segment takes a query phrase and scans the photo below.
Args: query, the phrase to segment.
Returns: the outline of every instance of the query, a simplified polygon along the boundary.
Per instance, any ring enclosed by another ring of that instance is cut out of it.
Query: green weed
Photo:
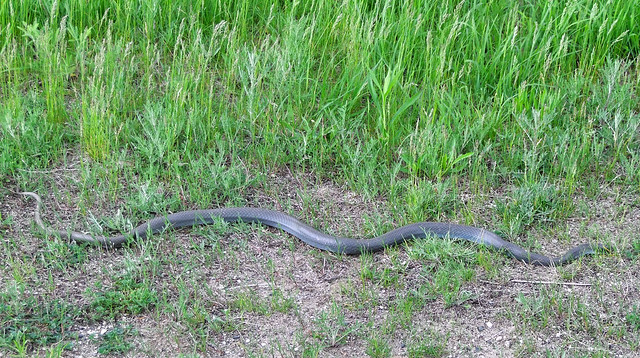
[[[566,217],[573,211],[573,207],[572,203],[562,191],[551,185],[538,182],[531,182],[515,189],[505,202],[500,202],[497,208],[498,213],[502,219],[502,223],[503,231],[512,237],[522,233],[532,225],[537,224],[547,225],[555,222],[562,218]]]
[[[49,268],[53,268],[57,270],[65,270],[82,265],[87,259],[87,253],[85,247],[81,245],[72,245],[55,240],[57,241],[45,241],[46,249],[38,257],[39,263],[45,267]]]
[[[628,323],[633,329],[637,331],[640,330],[640,306],[634,305],[626,316],[626,319]]]
[[[44,301],[34,296],[15,293],[0,293],[0,319],[2,323],[0,330],[0,347],[12,350],[19,355],[25,355],[40,347],[63,341],[73,340],[74,335],[71,330],[81,313],[80,308],[61,300]],[[64,348],[71,343],[63,343]]]
[[[384,340],[376,338],[370,338],[368,342],[365,352],[368,356],[378,358],[385,358],[391,356],[391,348],[388,342]]]
[[[446,355],[446,337],[434,332],[428,331],[422,334],[412,337],[411,342],[408,346],[408,356],[413,358],[422,357],[442,357]]]
[[[95,289],[89,289],[87,293],[92,299],[89,313],[96,319],[109,318],[113,318],[123,314],[138,314],[149,310],[153,308],[157,302],[157,294],[144,280],[142,281],[130,276],[125,276],[114,281],[112,289],[102,290],[102,284],[96,285]]]
[[[125,354],[133,349],[133,344],[126,339],[136,335],[136,331],[129,327],[124,327],[117,326],[100,336],[100,344],[98,347],[98,353],[106,355],[113,354]]]
[[[357,329],[355,325],[348,323],[342,308],[337,303],[333,302],[328,310],[322,311],[318,317],[314,321],[314,327],[313,336],[322,342],[326,347],[332,347],[345,344],[348,337],[354,333]]]

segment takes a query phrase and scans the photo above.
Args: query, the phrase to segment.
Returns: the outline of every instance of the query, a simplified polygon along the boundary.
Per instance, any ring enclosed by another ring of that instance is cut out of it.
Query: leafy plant
[[[104,317],[111,318],[117,317],[121,314],[137,314],[147,311],[155,306],[158,300],[155,290],[152,290],[144,280],[141,281],[131,276],[125,276],[116,280],[112,289],[104,290],[99,290],[101,285],[96,286],[97,290],[89,289],[88,292],[92,299],[90,306],[91,312],[95,319],[100,319]]]
[[[134,346],[131,342],[127,341],[127,338],[136,335],[136,331],[129,327],[117,326],[100,336],[100,344],[97,350],[99,354],[109,355],[110,354],[123,354],[132,350]]]
[[[71,329],[81,314],[80,308],[61,300],[43,301],[34,296],[29,295],[17,297],[18,294],[2,293],[0,297],[0,339],[0,347],[11,348],[17,353],[26,354],[41,347],[73,338],[74,334]]]

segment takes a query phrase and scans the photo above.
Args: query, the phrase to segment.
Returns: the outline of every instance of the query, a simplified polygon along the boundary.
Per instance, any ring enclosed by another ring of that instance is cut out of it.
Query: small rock
[[[489,328],[492,328],[493,324],[490,322],[486,322],[486,326]]]
[[[484,326],[478,326],[477,328],[479,332],[481,332],[485,329]]]

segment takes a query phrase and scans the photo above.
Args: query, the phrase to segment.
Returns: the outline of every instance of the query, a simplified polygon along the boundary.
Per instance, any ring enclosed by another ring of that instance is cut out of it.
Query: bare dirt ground
[[[0,282],[3,292],[22,280],[32,295],[48,294],[83,308],[91,304],[87,292],[99,282],[104,287],[112,286],[112,279],[128,272],[140,272],[150,278],[163,303],[139,314],[123,314],[112,320],[79,321],[71,328],[78,336],[66,357],[97,357],[98,337],[116,326],[131,326],[138,332],[130,339],[135,346],[126,356],[176,356],[194,353],[211,357],[278,356],[305,356],[314,343],[324,344],[319,357],[365,357],[369,339],[378,332],[387,341],[391,357],[408,357],[411,345],[421,339],[440,339],[447,357],[580,356],[637,356],[638,332],[625,320],[633,305],[640,303],[640,260],[626,258],[621,251],[628,249],[640,230],[640,206],[637,199],[611,187],[594,200],[577,194],[574,201],[584,204],[590,215],[580,216],[579,210],[557,229],[572,239],[547,239],[554,231],[533,230],[544,254],[560,254],[576,244],[603,238],[617,246],[619,253],[585,259],[562,268],[533,267],[489,251],[489,258],[500,262],[493,272],[477,265],[474,277],[461,287],[472,298],[448,307],[440,297],[425,299],[423,307],[415,310],[407,325],[397,325],[391,333],[383,331],[398,312],[393,303],[408,291],[430,282],[429,268],[438,263],[412,259],[405,247],[371,255],[373,268],[395,272],[398,280],[390,286],[370,282],[361,275],[364,259],[320,252],[279,231],[255,225],[224,228],[203,228],[167,233],[130,248],[119,250],[87,248],[88,256],[82,264],[62,269],[51,269],[41,263],[46,240],[32,224],[33,202],[6,191],[2,192],[1,217],[12,219],[3,236],[5,251]],[[329,233],[351,236],[371,234],[366,218],[377,218],[391,224],[384,199],[368,200],[338,184],[284,171],[267,176],[265,183],[246,192],[245,200],[251,205],[284,210]],[[71,204],[78,189],[54,178],[49,182],[58,184],[55,196],[41,192],[46,208],[44,219],[59,228],[68,225],[78,216]],[[271,309],[267,313],[230,308],[244,292],[253,296],[249,300],[270,301],[276,289],[293,302],[293,308],[285,312]],[[200,303],[209,320],[233,321],[234,327],[217,331],[190,329],[178,312],[194,312],[192,302]],[[481,198],[470,199],[470,209],[480,217],[489,217],[484,208],[502,196],[500,189]],[[111,203],[104,197],[91,206],[93,216],[104,217],[115,214],[122,203]],[[323,324],[335,328],[337,342],[331,347],[326,335],[319,339]],[[341,307],[342,321],[331,314],[333,305]],[[474,197],[462,188],[460,197]],[[475,248],[470,244],[460,243],[460,248]],[[44,355],[45,347],[33,354]]]

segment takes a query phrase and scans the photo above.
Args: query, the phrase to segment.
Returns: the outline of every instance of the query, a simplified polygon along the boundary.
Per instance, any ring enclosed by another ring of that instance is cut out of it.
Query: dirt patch
[[[280,231],[256,225],[210,227],[166,233],[123,250],[83,249],[87,256],[79,263],[61,267],[50,266],[52,245],[69,246],[58,239],[41,237],[32,223],[33,202],[4,191],[1,209],[3,218],[12,218],[3,227],[2,275],[0,281],[4,291],[21,284],[34,294],[51,299],[58,298],[86,310],[97,293],[113,287],[117,280],[127,274],[146,282],[158,294],[149,311],[137,314],[126,313],[93,322],[81,319],[70,328],[77,337],[67,356],[96,357],[101,335],[117,326],[133,327],[136,333],[128,338],[135,345],[129,356],[172,356],[195,353],[205,356],[243,357],[250,354],[272,356],[302,356],[343,357],[366,356],[376,338],[385,342],[386,356],[403,357],[434,340],[445,348],[445,356],[493,357],[555,355],[563,351],[585,354],[597,352],[616,356],[632,354],[639,333],[628,325],[627,316],[640,297],[639,261],[616,254],[587,258],[563,268],[544,268],[522,264],[492,252],[490,257],[502,262],[497,268],[475,266],[472,279],[463,283],[464,301],[448,306],[442,296],[417,295],[420,307],[409,310],[411,316],[405,319],[398,302],[408,302],[407,294],[432,284],[440,263],[411,259],[407,249],[398,248],[364,258],[321,252]],[[376,222],[390,222],[384,200],[368,200],[338,184],[284,171],[267,176],[266,182],[247,192],[246,201],[252,205],[286,211],[331,234],[346,236],[371,236]],[[611,242],[621,251],[639,237],[640,209],[634,198],[612,190],[595,199],[575,197],[576,205],[584,205],[589,216],[573,216],[550,230],[532,231],[544,254],[559,254],[576,244],[591,240]],[[77,217],[72,207],[42,192],[47,208],[43,217],[57,227],[66,227]],[[460,196],[466,198],[472,213],[485,218],[487,205],[502,194],[498,191],[480,198],[462,188]],[[117,211],[117,203],[96,203],[93,207],[103,215]],[[58,197],[73,199],[74,188],[57,188]],[[548,238],[549,233],[567,235],[571,240]],[[380,279],[367,277],[365,267],[370,267]]]

